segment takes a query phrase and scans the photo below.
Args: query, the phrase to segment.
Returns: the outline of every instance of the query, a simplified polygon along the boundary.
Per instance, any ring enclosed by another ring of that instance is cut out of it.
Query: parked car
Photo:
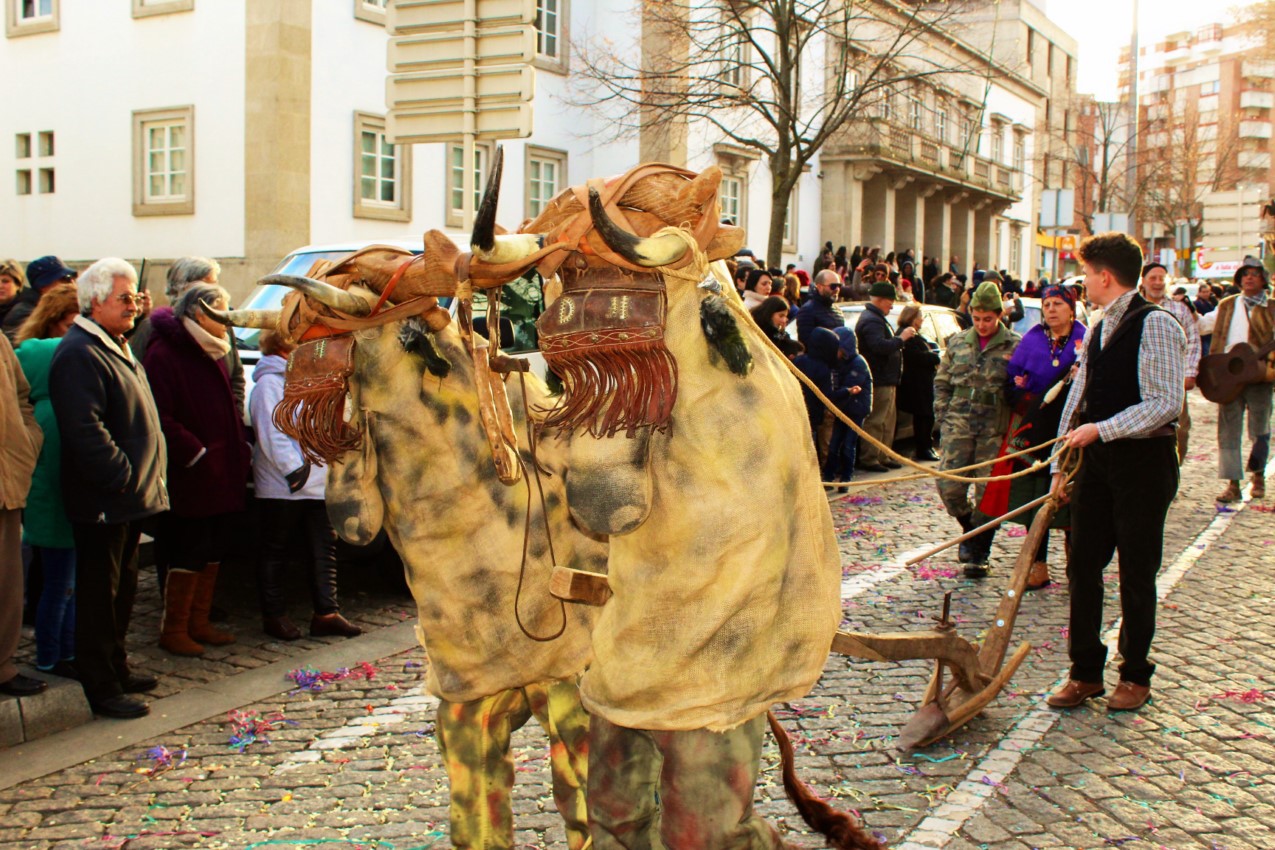
[[[942,306],[921,304],[923,320],[920,334],[937,345],[941,353],[945,351],[948,339],[954,334],[962,330],[956,311]],[[853,329],[856,325],[868,302],[840,302],[837,306],[842,312],[846,326]],[[897,415],[895,437],[896,441],[908,438],[913,435],[912,415],[900,410]],[[892,324],[897,327],[899,318],[907,304],[903,302],[896,302],[888,317]],[[797,336],[795,319],[787,327],[787,332],[794,340]]]
[[[292,251],[276,266],[272,273],[303,275],[319,260],[333,260],[370,245],[388,245],[417,253],[423,250],[423,240],[416,238],[371,240],[306,246]],[[502,313],[502,351],[531,361],[531,371],[544,379],[548,368],[538,349],[535,321],[543,308],[542,302],[529,311],[506,311]],[[253,328],[234,328],[235,342],[245,369],[245,400],[250,396],[252,388],[252,370],[260,359],[258,347],[261,330]],[[283,286],[258,284],[243,303],[236,306],[240,309],[270,310],[279,308],[285,295],[292,290]],[[474,293],[473,304],[476,328],[481,332],[485,329],[487,300],[485,292],[479,290]],[[525,291],[513,291],[517,283],[507,285],[504,302],[508,304],[515,298],[525,301]],[[456,307],[452,298],[441,298],[440,304],[454,313]],[[245,422],[249,421],[245,409]],[[462,250],[469,250],[466,243]]]

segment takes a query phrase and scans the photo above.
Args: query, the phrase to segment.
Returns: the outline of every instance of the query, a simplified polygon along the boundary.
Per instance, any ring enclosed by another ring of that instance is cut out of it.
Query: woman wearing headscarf
[[[75,543],[62,496],[60,434],[49,393],[49,369],[58,345],[80,311],[75,284],[57,284],[48,288],[17,332],[17,359],[29,384],[35,417],[45,436],[23,514],[23,543],[33,548],[41,561],[42,579],[35,624],[36,668],[42,672],[75,678]]]
[[[1073,367],[1078,359],[1086,328],[1075,316],[1075,292],[1067,287],[1049,284],[1041,290],[1042,322],[1025,333],[1012,355],[1008,365],[1006,391],[1012,410],[1009,428],[1001,451],[1002,455],[1032,448],[1056,436]],[[1046,494],[1050,490],[1051,476],[1046,467],[1030,475],[989,485],[980,509],[990,516],[998,516]],[[1039,545],[1027,585],[1028,590],[1040,589],[1051,583],[1047,557],[1049,536],[1047,532]],[[1019,471],[1051,454],[1052,446],[1015,459],[998,462],[993,468],[994,476]],[[1070,529],[1069,508],[1062,506],[1054,516],[1049,528]],[[1035,514],[1032,510],[1011,521],[1030,526]]]
[[[216,284],[194,283],[180,295],[172,309],[158,308],[151,316],[153,334],[143,357],[168,449],[168,488],[172,509],[160,518],[156,544],[162,544],[169,566],[165,589],[160,646],[175,655],[194,656],[204,654],[204,644],[222,645],[234,642],[234,635],[217,629],[208,621],[216,582],[229,535],[230,516],[243,510],[251,457],[242,420],[224,360],[230,347],[225,326],[210,318],[201,308],[201,302],[215,309],[225,309],[229,300],[226,291]]]

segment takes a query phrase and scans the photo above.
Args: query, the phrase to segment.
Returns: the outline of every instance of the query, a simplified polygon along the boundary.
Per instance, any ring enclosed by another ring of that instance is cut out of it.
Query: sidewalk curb
[[[419,646],[415,631],[415,620],[409,620],[213,682],[192,687],[170,697],[152,702],[150,715],[137,720],[115,720],[100,718],[78,727],[4,750],[4,766],[0,771],[0,790],[71,767],[292,689],[295,685],[285,677],[290,670],[306,666],[327,669],[352,666],[362,661],[381,659]]]

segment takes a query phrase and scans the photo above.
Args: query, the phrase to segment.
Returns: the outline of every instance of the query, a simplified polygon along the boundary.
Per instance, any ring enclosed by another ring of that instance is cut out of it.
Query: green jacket
[[[30,395],[36,419],[46,436],[35,470],[23,518],[23,541],[30,545],[51,548],[74,548],[72,529],[63,506],[61,476],[61,444],[58,426],[49,395],[49,369],[60,338],[25,340],[15,353],[31,388]]]
[[[952,336],[949,340],[936,376],[934,410],[936,422],[943,428],[948,417],[975,418],[985,421],[993,420],[996,428],[1003,431],[1006,426],[1009,406],[1005,398],[1005,386],[1008,362],[1020,339],[1020,335],[998,323],[997,330],[985,347],[981,349],[976,331],[972,328]]]

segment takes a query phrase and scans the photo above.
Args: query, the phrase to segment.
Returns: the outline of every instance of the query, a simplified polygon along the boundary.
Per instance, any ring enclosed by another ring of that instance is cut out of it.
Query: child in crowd
[[[838,408],[860,427],[870,412],[872,401],[872,375],[866,359],[858,353],[855,334],[851,328],[839,328],[835,332],[839,339],[837,358],[833,380],[835,389],[842,393]],[[834,421],[827,462],[824,467],[823,479],[830,482],[848,482],[852,480],[857,456],[858,433],[838,418]]]

